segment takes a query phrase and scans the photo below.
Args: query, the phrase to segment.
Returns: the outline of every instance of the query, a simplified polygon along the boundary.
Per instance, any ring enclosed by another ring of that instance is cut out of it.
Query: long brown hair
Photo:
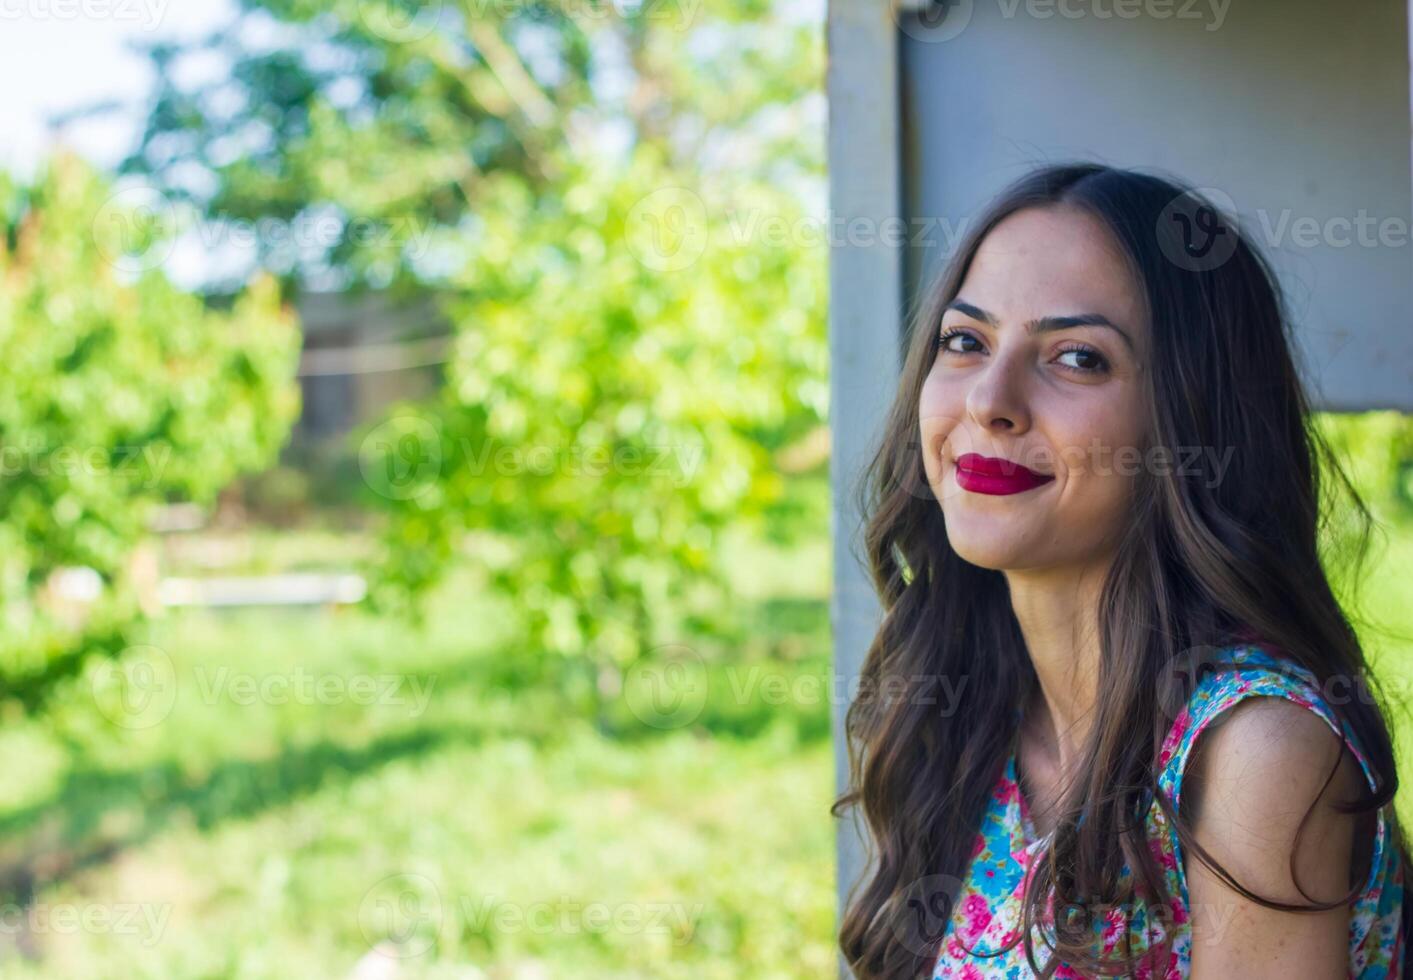
[[[1407,865],[1408,852],[1391,803],[1398,785],[1385,713],[1390,699],[1369,674],[1360,644],[1321,563],[1345,562],[1358,579],[1372,526],[1371,514],[1315,426],[1295,362],[1283,302],[1270,267],[1233,220],[1180,182],[1139,171],[1076,163],[1043,167],[1014,182],[981,214],[913,313],[901,382],[879,447],[857,488],[868,565],[884,612],[846,717],[851,784],[830,809],[836,817],[861,804],[871,868],[850,891],[839,935],[840,949],[858,980],[909,980],[930,975],[986,807],[1015,738],[1015,721],[1038,684],[1001,572],[967,563],[950,547],[940,507],[926,479],[919,435],[918,399],[935,357],[934,334],[981,241],[1003,218],[1026,207],[1079,208],[1107,227],[1141,288],[1151,325],[1148,441],[1176,455],[1186,447],[1214,447],[1180,468],[1139,473],[1132,510],[1100,598],[1098,697],[1076,784],[1067,788],[1048,850],[1033,860],[1020,937],[1033,968],[1048,978],[1061,962],[1091,974],[1129,973],[1132,958],[1097,960],[1090,921],[1057,916],[1044,940],[1053,953],[1038,967],[1032,928],[1050,908],[1131,907],[1136,887],[1146,903],[1169,901],[1163,875],[1146,842],[1145,819],[1156,802],[1177,829],[1181,845],[1250,899],[1272,908],[1332,908],[1340,902],[1293,907],[1247,891],[1193,841],[1191,829],[1157,785],[1159,748],[1185,698],[1169,696],[1175,676],[1193,685],[1212,660],[1193,651],[1221,651],[1252,638],[1325,684],[1336,678],[1359,694],[1330,703],[1364,751],[1378,786],[1345,811],[1387,815],[1390,846]],[[1165,968],[1171,935],[1165,935],[1156,955]],[[1134,878],[1124,890],[1120,871],[1126,861]],[[1404,903],[1404,949],[1412,918]],[[1227,470],[1213,470],[1230,446]]]

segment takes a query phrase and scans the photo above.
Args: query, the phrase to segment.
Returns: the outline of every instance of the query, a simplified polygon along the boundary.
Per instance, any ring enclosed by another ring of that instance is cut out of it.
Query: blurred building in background
[[[377,420],[392,403],[426,398],[440,384],[442,363],[447,357],[450,329],[431,298],[410,302],[398,301],[383,293],[312,292],[301,295],[296,304],[305,339],[299,369],[302,409],[292,437],[291,450],[296,453],[317,452],[347,436],[356,427]]]

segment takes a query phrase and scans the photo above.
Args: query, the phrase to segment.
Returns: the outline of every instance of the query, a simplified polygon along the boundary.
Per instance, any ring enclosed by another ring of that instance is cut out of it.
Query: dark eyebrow
[[[1037,333],[1065,329],[1078,326],[1102,326],[1113,330],[1119,334],[1132,352],[1133,344],[1127,332],[1099,313],[1086,313],[1071,316],[1048,316],[1029,321],[1024,325],[1027,333]],[[955,310],[969,317],[986,323],[994,328],[998,326],[996,318],[992,314],[960,299],[951,301],[943,311]]]

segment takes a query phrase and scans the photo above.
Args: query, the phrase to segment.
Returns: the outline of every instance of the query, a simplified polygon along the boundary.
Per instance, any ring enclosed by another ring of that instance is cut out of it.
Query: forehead
[[[1097,219],[1070,207],[1025,208],[1008,216],[987,234],[973,257],[958,296],[996,315],[1003,323],[1043,315],[1101,313],[1117,323],[1142,333],[1143,303],[1140,289],[1111,235]]]

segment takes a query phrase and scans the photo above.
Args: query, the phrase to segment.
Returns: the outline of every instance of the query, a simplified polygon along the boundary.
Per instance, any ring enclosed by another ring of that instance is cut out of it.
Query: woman
[[[1407,941],[1403,883],[1408,854],[1392,805],[1397,783],[1389,733],[1356,636],[1326,580],[1318,548],[1333,475],[1366,534],[1370,516],[1311,425],[1271,270],[1239,230],[1193,191],[1140,172],[1086,164],[1045,167],[1015,182],[979,219],[917,311],[902,380],[863,499],[869,563],[886,612],[848,716],[852,784],[832,812],[861,804],[871,849],[871,870],[852,890],[839,945],[858,978],[1050,976],[1400,978]]]

